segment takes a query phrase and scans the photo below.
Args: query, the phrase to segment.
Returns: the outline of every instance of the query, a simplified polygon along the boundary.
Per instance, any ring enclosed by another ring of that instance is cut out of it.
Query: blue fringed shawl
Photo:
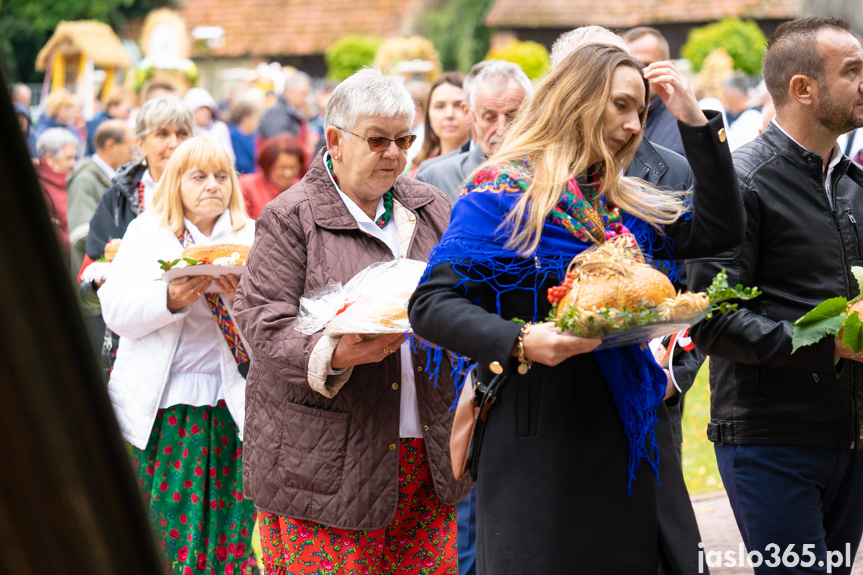
[[[534,300],[534,322],[543,321],[545,317],[539,317],[541,302],[547,295],[539,290],[549,277],[562,278],[573,257],[590,247],[548,219],[544,225],[539,246],[531,257],[526,258],[505,247],[512,230],[504,221],[529,183],[519,178],[520,173],[497,167],[490,174],[480,173],[467,187],[453,209],[449,226],[438,245],[431,252],[424,282],[433,266],[447,261],[462,279],[456,288],[469,280],[476,281],[479,276],[497,295],[497,312],[501,315],[501,295],[519,289]],[[664,396],[667,379],[645,344],[592,352],[608,384],[621,417],[628,441],[628,457],[629,489],[642,460],[646,458],[658,477],[658,455],[655,433],[656,411]],[[666,240],[645,222],[627,214],[622,214],[622,222],[635,237],[647,257]],[[442,360],[442,349],[428,349],[427,368],[432,375],[436,374]],[[457,357],[452,370],[462,385],[469,358]],[[481,180],[484,185],[474,185]]]

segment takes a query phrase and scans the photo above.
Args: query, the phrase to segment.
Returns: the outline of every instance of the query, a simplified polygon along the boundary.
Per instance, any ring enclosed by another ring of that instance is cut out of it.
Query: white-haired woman
[[[195,572],[249,574],[256,564],[251,550],[251,534],[255,521],[255,506],[243,499],[241,438],[245,401],[245,378],[249,357],[230,314],[239,279],[236,275],[183,277],[163,283],[159,260],[174,260],[188,244],[252,244],[255,223],[246,217],[232,160],[217,142],[198,136],[180,145],[165,166],[152,208],[130,224],[112,265],[111,274],[99,291],[106,325],[122,337],[108,389],[124,437],[132,446],[133,463],[149,516],[160,539],[167,571],[176,575]]]
[[[157,185],[168,161],[179,145],[192,136],[194,123],[192,115],[183,102],[177,98],[169,97],[149,100],[137,113],[135,131],[136,145],[143,159],[120,168],[113,181],[114,185],[106,191],[92,218],[87,243],[87,255],[93,262],[103,256],[106,243],[111,239],[122,238],[129,223],[141,213],[153,207],[153,199]]]
[[[77,148],[79,142],[73,134],[64,128],[50,128],[41,133],[37,141],[36,149],[39,160],[36,169],[38,178],[49,210],[49,214],[67,263],[70,257],[70,248],[67,221],[68,199],[66,184],[67,176],[75,169]]]
[[[244,487],[259,509],[267,575],[294,573],[453,573],[457,572],[455,503],[467,494],[470,486],[453,478],[447,447],[455,391],[445,367],[436,386],[427,372],[425,353],[413,353],[401,334],[370,339],[354,334],[336,338],[295,331],[300,296],[305,292],[335,281],[344,283],[372,263],[403,257],[424,261],[447,225],[449,208],[446,198],[436,189],[401,175],[413,136],[414,105],[402,79],[365,68],[347,79],[333,91],[325,115],[327,148],[317,155],[303,179],[267,205],[258,219],[256,237],[235,304],[236,318],[257,359],[249,374]]]
[[[123,165],[113,179],[113,184],[103,195],[91,219],[86,244],[86,253],[79,277],[87,266],[103,257],[106,245],[110,240],[122,238],[130,222],[153,206],[155,191],[169,159],[179,145],[192,136],[194,122],[192,115],[182,101],[173,97],[149,100],[137,113],[135,131],[136,145],[143,159]],[[96,291],[99,282],[81,282],[79,295],[92,315],[98,317],[100,303]],[[102,351],[104,368],[108,371],[113,363],[119,339],[113,334],[106,332]]]

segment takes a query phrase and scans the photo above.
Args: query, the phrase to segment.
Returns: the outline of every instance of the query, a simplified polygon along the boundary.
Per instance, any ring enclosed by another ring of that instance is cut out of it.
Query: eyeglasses
[[[417,135],[409,134],[395,139],[379,136],[365,137],[342,128],[333,126],[342,131],[362,139],[366,141],[371,152],[376,153],[385,151],[389,146],[390,142],[394,142],[399,149],[404,152],[408,150],[416,139]]]

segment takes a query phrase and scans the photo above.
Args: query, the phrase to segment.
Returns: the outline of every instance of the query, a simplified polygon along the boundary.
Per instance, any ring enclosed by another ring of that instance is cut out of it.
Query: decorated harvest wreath
[[[677,292],[666,275],[649,265],[632,237],[625,233],[577,255],[569,266],[563,284],[548,289],[548,300],[553,305],[548,319],[564,330],[582,337],[603,338],[622,331],[654,325],[659,329],[647,334],[647,338],[656,337],[666,325],[670,332],[678,331],[681,325],[691,325],[716,311],[723,313],[736,310],[738,304],[726,300],[749,300],[761,294],[756,288],[729,287],[725,271],[720,272],[706,292]]]

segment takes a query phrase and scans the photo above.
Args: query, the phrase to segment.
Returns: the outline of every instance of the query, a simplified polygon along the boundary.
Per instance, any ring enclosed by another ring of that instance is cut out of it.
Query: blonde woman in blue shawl
[[[497,153],[475,172],[455,205],[448,230],[431,256],[427,272],[410,303],[410,319],[416,334],[475,363],[474,378],[487,383],[498,372],[509,376],[489,416],[479,464],[477,561],[479,574],[518,573],[692,574],[697,571],[699,534],[673,446],[663,400],[667,385],[666,374],[640,345],[593,351],[601,342],[564,333],[543,320],[548,314],[547,289],[559,284],[573,256],[616,235],[631,233],[649,258],[674,259],[708,256],[740,243],[743,208],[720,117],[703,115],[683,75],[669,62],[657,62],[642,70],[640,63],[616,46],[588,44],[574,51],[538,85],[534,96],[524,104]],[[698,185],[685,197],[663,192],[642,181],[621,177],[639,144],[646,114],[648,83],[676,117]]]

